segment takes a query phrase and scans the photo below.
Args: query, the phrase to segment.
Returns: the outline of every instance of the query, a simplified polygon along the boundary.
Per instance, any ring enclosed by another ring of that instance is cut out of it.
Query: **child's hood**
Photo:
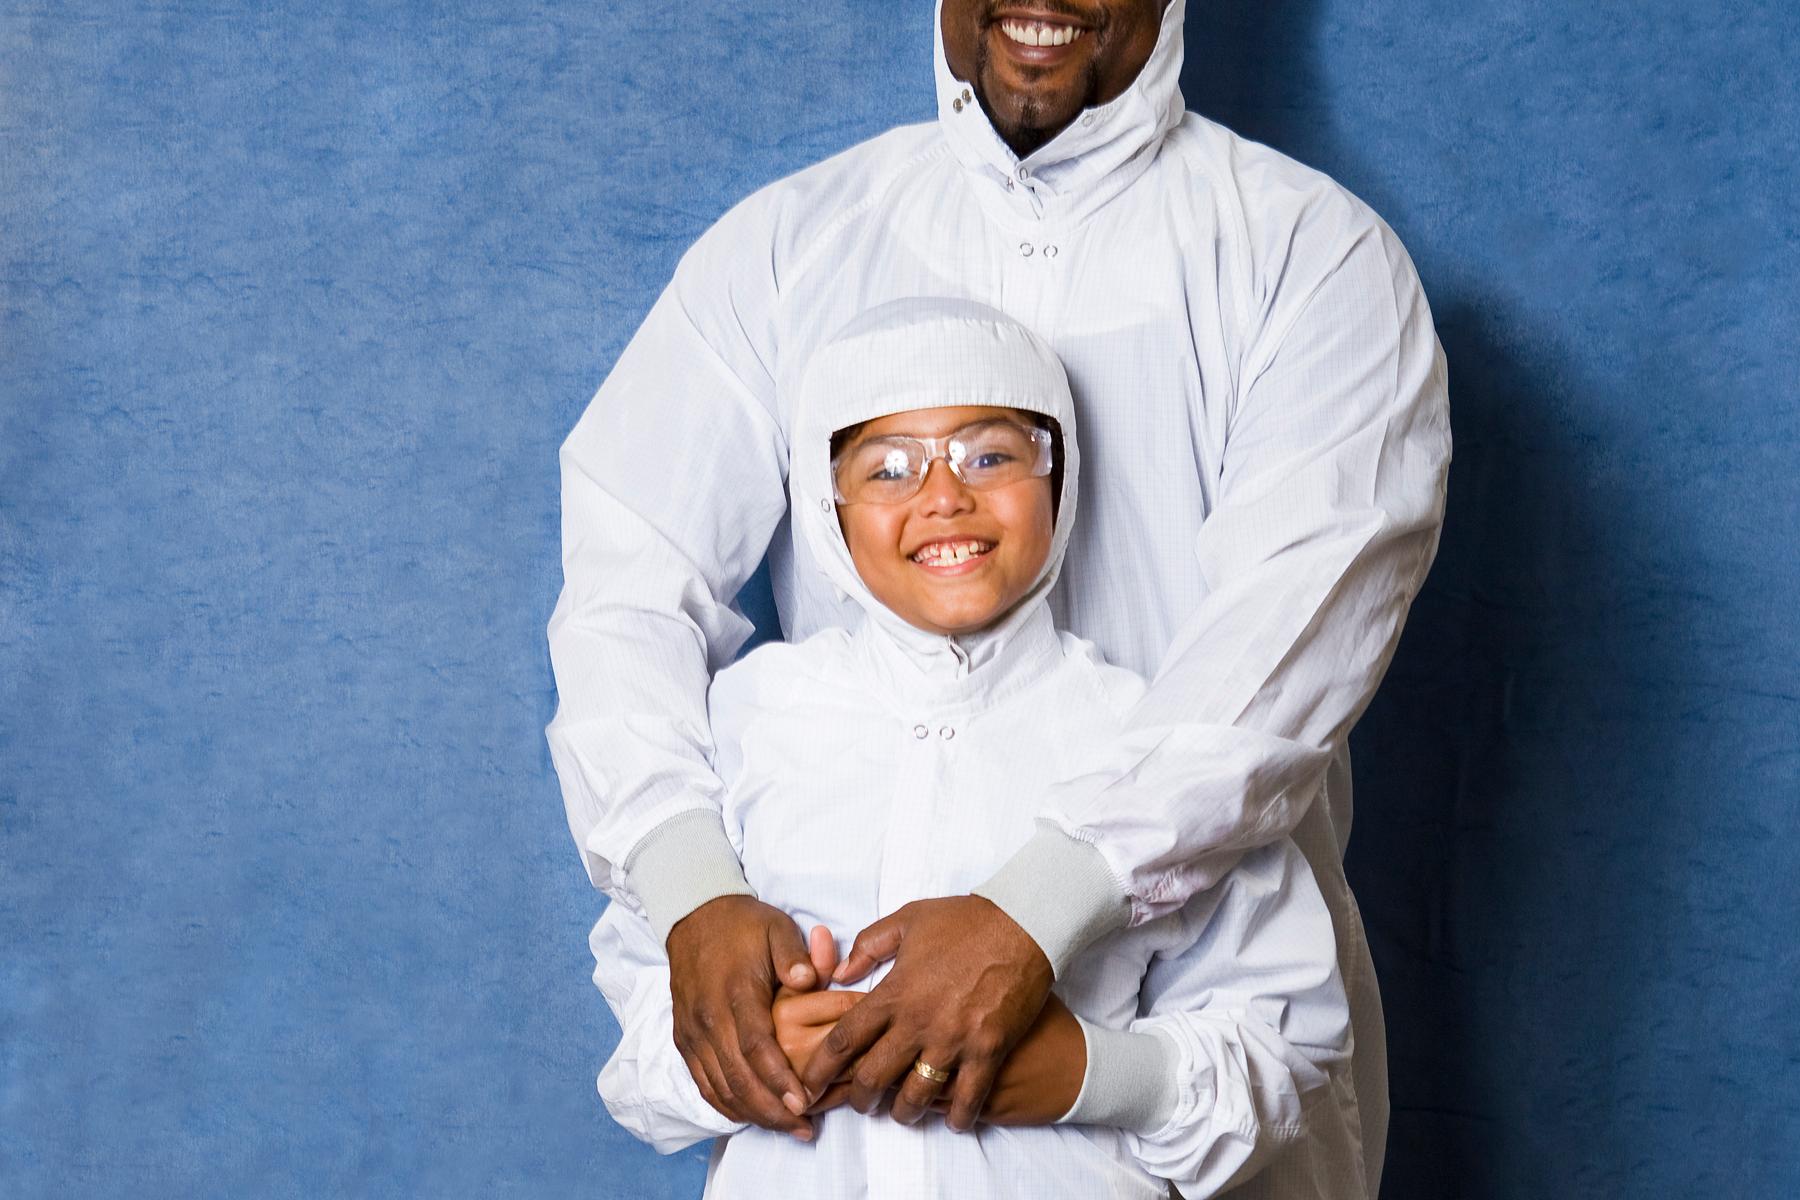
[[[836,589],[859,604],[874,623],[920,657],[947,656],[961,674],[992,658],[1036,607],[1044,605],[1062,564],[1077,506],[1079,460],[1073,399],[1062,364],[1044,341],[1017,321],[987,306],[967,300],[918,298],[887,302],[856,317],[817,350],[804,371],[790,445],[790,487],[793,517],[818,564]],[[855,569],[837,516],[830,461],[830,440],[836,430],[903,411],[953,406],[1001,406],[1052,417],[1061,431],[1061,490],[1050,552],[1033,586],[1007,615],[983,630],[951,639],[912,627],[873,596]]]

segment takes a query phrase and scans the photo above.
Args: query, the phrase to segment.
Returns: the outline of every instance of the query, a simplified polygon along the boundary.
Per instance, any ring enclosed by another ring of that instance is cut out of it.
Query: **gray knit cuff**
[[[724,895],[754,895],[716,809],[691,809],[668,819],[640,840],[625,862],[625,885],[642,905],[659,944],[663,944],[674,925],[706,902]]]
[[[1087,1063],[1081,1090],[1072,1108],[1057,1122],[1106,1126],[1146,1136],[1164,1127],[1173,1116],[1180,1097],[1174,1070],[1179,1051],[1174,1044],[1152,1032],[1134,1032],[1105,1029],[1077,1016],[1086,1039]]]
[[[997,873],[972,892],[995,903],[1034,939],[1048,958],[1055,976],[1060,978],[1071,960],[1083,949],[1104,934],[1126,927],[1132,911],[1129,901],[1096,846],[1070,837],[1052,825],[1040,822],[1037,832]]]

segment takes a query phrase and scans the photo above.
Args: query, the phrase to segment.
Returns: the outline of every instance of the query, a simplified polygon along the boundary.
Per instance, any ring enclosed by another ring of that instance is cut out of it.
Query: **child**
[[[1145,683],[1102,662],[1092,645],[1054,629],[1048,598],[1075,521],[1079,463],[1072,398],[1060,363],[1039,339],[1006,316],[967,301],[909,300],[882,305],[849,324],[808,363],[791,428],[791,516],[814,559],[862,615],[856,627],[762,647],[717,675],[709,697],[716,770],[728,787],[723,819],[759,898],[844,938],[912,900],[964,892],[982,882],[1030,836],[1037,797],[1117,732]],[[1188,1198],[1241,1186],[1236,1194],[1357,1200],[1363,1179],[1347,1067],[1350,1031],[1329,916],[1301,854],[1286,840],[1250,853],[1216,886],[1171,915],[1101,939],[1067,967],[1040,1021],[1008,1061],[978,1129],[958,1134],[933,1115],[912,1127],[840,1106],[818,1114],[812,1143],[730,1122],[706,1102],[673,1044],[666,957],[642,914],[614,902],[594,930],[595,978],[622,1025],[622,1037],[598,1084],[619,1123],[664,1153],[716,1136],[706,1196],[833,1200],[860,1197],[1164,1198],[1170,1181]],[[791,1056],[804,1056],[852,999],[826,993],[777,999],[777,1034]]]

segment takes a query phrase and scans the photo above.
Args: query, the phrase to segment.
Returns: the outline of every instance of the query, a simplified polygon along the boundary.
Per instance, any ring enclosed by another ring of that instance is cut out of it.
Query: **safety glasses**
[[[1053,468],[1053,437],[1048,430],[998,418],[973,423],[943,437],[880,436],[858,441],[845,448],[832,461],[835,497],[840,504],[893,504],[907,501],[920,491],[932,463],[942,459],[957,478],[973,491],[993,490],[1028,478],[1048,476]]]

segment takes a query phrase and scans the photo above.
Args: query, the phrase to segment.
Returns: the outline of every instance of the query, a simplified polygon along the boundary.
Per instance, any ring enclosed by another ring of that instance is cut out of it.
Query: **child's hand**
[[[771,1011],[778,1043],[796,1071],[803,1067],[843,1014],[861,1000],[863,993],[850,991],[804,991],[784,986],[777,993]],[[836,941],[825,926],[815,926],[811,931],[809,941],[810,959],[820,981],[829,980],[837,964]],[[837,1083],[811,1108],[813,1112],[823,1111],[840,1103],[848,1089]]]
[[[841,1017],[863,999],[863,993],[851,991],[817,991],[808,993],[778,995],[773,1006],[772,1013],[777,1041],[796,1071],[801,1070]]]

